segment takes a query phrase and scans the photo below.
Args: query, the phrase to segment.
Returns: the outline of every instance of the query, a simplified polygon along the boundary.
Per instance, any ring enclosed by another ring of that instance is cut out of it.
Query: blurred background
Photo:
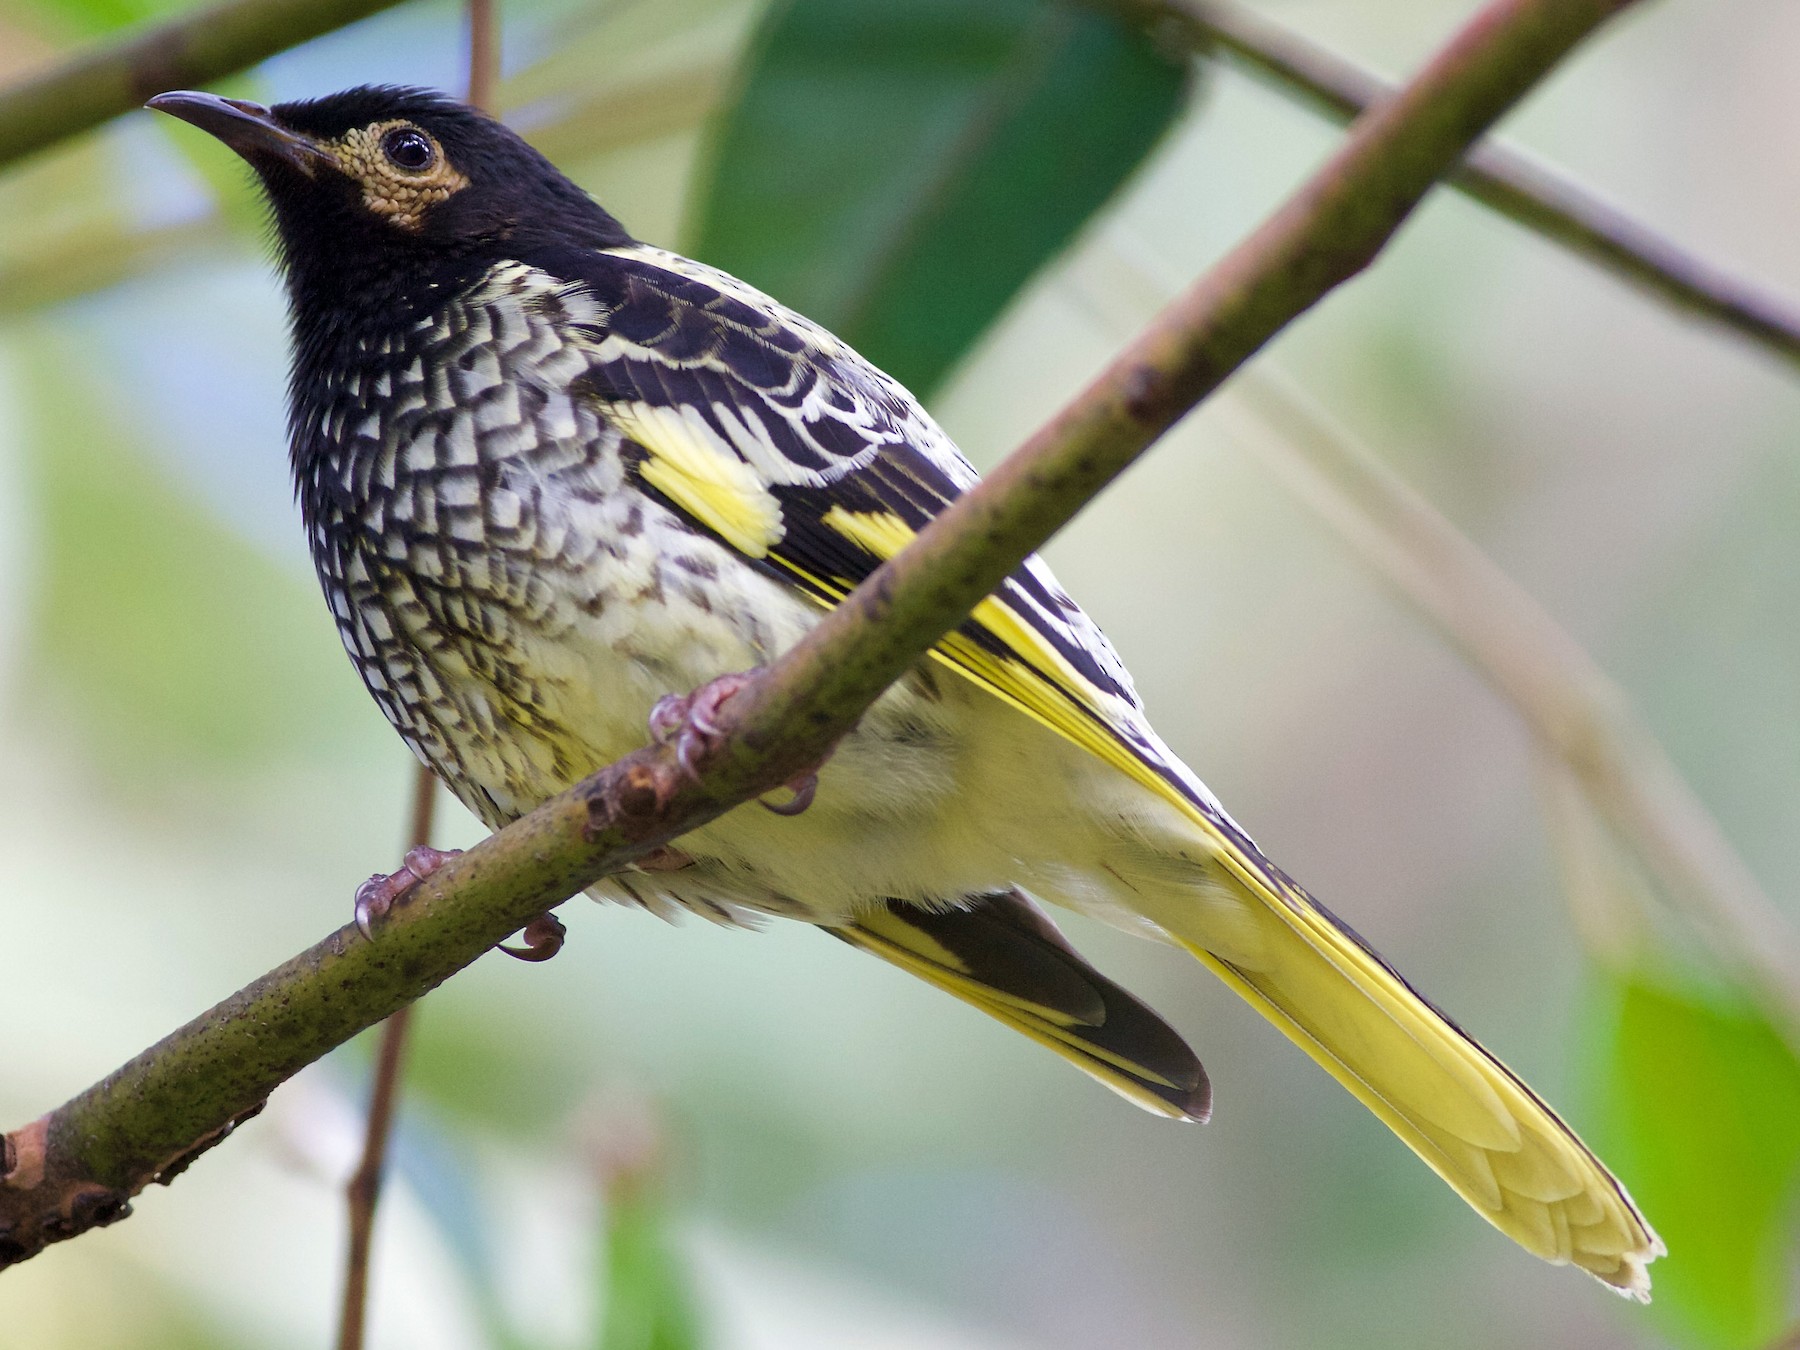
[[[980,1015],[797,925],[744,934],[573,904],[566,951],[542,968],[489,956],[423,1002],[374,1269],[372,1346],[983,1350],[1320,1346],[1773,1347],[1793,1322],[1800,1082],[1792,1032],[1619,842],[1553,792],[1518,712],[1289,488],[1258,407],[1228,388],[1054,541],[1051,561],[1127,658],[1159,728],[1264,846],[1539,1089],[1615,1165],[1672,1248],[1647,1311],[1528,1256],[1482,1224],[1361,1108],[1189,959],[1070,918],[1076,942],[1189,1035],[1214,1076],[1216,1119],[1189,1129],[1142,1114]],[[311,576],[286,474],[283,306],[247,170],[193,129],[140,112],[0,173],[0,1116],[10,1127],[42,1112],[346,919],[356,882],[398,857],[413,766],[344,660]],[[867,6],[734,0],[561,0],[503,5],[503,112],[638,234],[736,270],[841,331],[916,387],[978,466],[1004,455],[1339,143],[1335,127],[1227,64],[1176,58],[1116,23],[1035,0]],[[1800,924],[1800,388],[1794,366],[1671,312],[1463,197],[1439,191],[1369,274],[1289,329],[1251,373],[1298,389],[1453,520],[1611,675],[1788,922]],[[123,1224],[59,1247],[0,1278],[3,1350],[323,1346],[329,1339],[370,1048],[366,1037],[279,1090],[266,1112]],[[1800,296],[1800,9],[1787,0],[1664,0],[1605,30],[1504,125],[1506,135],[1703,255]],[[464,87],[466,31],[456,4],[412,2],[271,60],[223,91],[271,102],[373,81]],[[1468,16],[1464,0],[1263,0],[1260,12],[1391,77],[1406,73]],[[0,79],[16,79],[115,29],[181,11],[171,0],[0,0]],[[446,797],[439,845],[471,843],[480,830]]]

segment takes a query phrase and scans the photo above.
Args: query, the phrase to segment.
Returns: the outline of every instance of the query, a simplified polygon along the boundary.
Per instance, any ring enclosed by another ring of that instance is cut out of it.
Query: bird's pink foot
[[[723,705],[754,678],[749,672],[721,675],[687,695],[666,695],[654,705],[649,720],[650,733],[659,744],[674,741],[678,763],[691,779],[698,779],[699,768],[714,751],[724,733],[715,719]]]
[[[655,704],[649,718],[649,730],[659,744],[675,743],[678,762],[690,779],[698,779],[700,769],[715,750],[724,733],[717,720],[721,707],[754,679],[754,672],[722,675],[688,695],[666,695]],[[804,812],[815,799],[821,763],[785,783],[793,796],[781,803],[761,802],[764,807],[777,815],[794,816]]]
[[[546,912],[531,921],[520,933],[522,945],[517,947],[498,943],[497,950],[522,961],[535,962],[547,961],[557,955],[565,943],[567,930],[554,913]]]
[[[354,913],[356,926],[366,939],[373,940],[375,927],[415,888],[448,861],[460,855],[461,850],[441,851],[422,845],[410,849],[405,855],[400,869],[390,874],[374,874],[356,890]]]

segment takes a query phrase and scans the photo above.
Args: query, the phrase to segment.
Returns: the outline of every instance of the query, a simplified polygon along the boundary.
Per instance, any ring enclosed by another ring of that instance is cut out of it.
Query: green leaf
[[[1101,14],[1049,0],[795,0],[772,10],[752,46],[741,91],[715,130],[690,248],[697,256],[742,277],[826,326],[921,394],[934,386],[1038,268],[1063,248],[1141,162],[1183,106],[1190,66],[1167,59],[1137,30]]]
[[[606,1213],[607,1228],[602,1283],[601,1319],[595,1350],[698,1350],[704,1343],[686,1271],[669,1233],[669,1210],[655,1177],[617,1178],[609,1188]]]
[[[1762,1014],[1743,1000],[1666,983],[1640,973],[1617,981],[1609,991],[1605,1086],[1611,1146],[1605,1152],[1669,1247],[1669,1257],[1652,1267],[1656,1296],[1650,1312],[1677,1344],[1713,1350],[1748,1350],[1767,1345],[1792,1320],[1790,1281],[1796,1177],[1800,1177],[1800,1061]]]

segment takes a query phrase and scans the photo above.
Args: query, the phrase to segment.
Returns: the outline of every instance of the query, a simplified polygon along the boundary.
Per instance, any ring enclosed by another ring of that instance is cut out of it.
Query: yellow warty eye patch
[[[469,185],[469,179],[451,164],[434,138],[405,120],[393,120],[353,129],[327,147],[345,173],[362,185],[364,206],[402,228],[418,229],[425,211]],[[431,163],[419,172],[408,172],[391,163],[381,146],[388,133],[401,128],[413,130],[428,139],[436,152]]]

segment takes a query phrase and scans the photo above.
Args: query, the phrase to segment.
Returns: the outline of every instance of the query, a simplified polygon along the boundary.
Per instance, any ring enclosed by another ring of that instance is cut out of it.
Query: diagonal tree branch
[[[1493,0],[1398,95],[1362,119],[1339,150],[1277,213],[1165,311],[1083,392],[982,483],[969,491],[724,707],[725,736],[696,779],[685,776],[668,746],[650,746],[593,775],[434,873],[370,943],[348,926],[252,984],[48,1115],[6,1136],[0,1163],[0,1265],[27,1258],[51,1242],[122,1217],[132,1196],[156,1179],[166,1181],[258,1107],[276,1085],[338,1044],[434,987],[532,918],[598,878],[815,764],[879,694],[1153,441],[1296,316],[1369,263],[1433,184],[1481,133],[1582,39],[1631,0]]]
[[[1499,142],[1482,142],[1446,180],[1468,196],[1639,287],[1677,309],[1726,328],[1792,364],[1800,366],[1800,305],[1695,255],[1529,155]],[[1088,0],[1097,7],[1166,30],[1179,45],[1206,53],[1216,50],[1336,121],[1347,122],[1394,91],[1390,85],[1344,58],[1228,0]]]
[[[147,98],[169,89],[205,85],[242,70],[270,56],[396,4],[399,0],[230,0],[81,52],[65,63],[0,91],[0,167],[141,106]]]

